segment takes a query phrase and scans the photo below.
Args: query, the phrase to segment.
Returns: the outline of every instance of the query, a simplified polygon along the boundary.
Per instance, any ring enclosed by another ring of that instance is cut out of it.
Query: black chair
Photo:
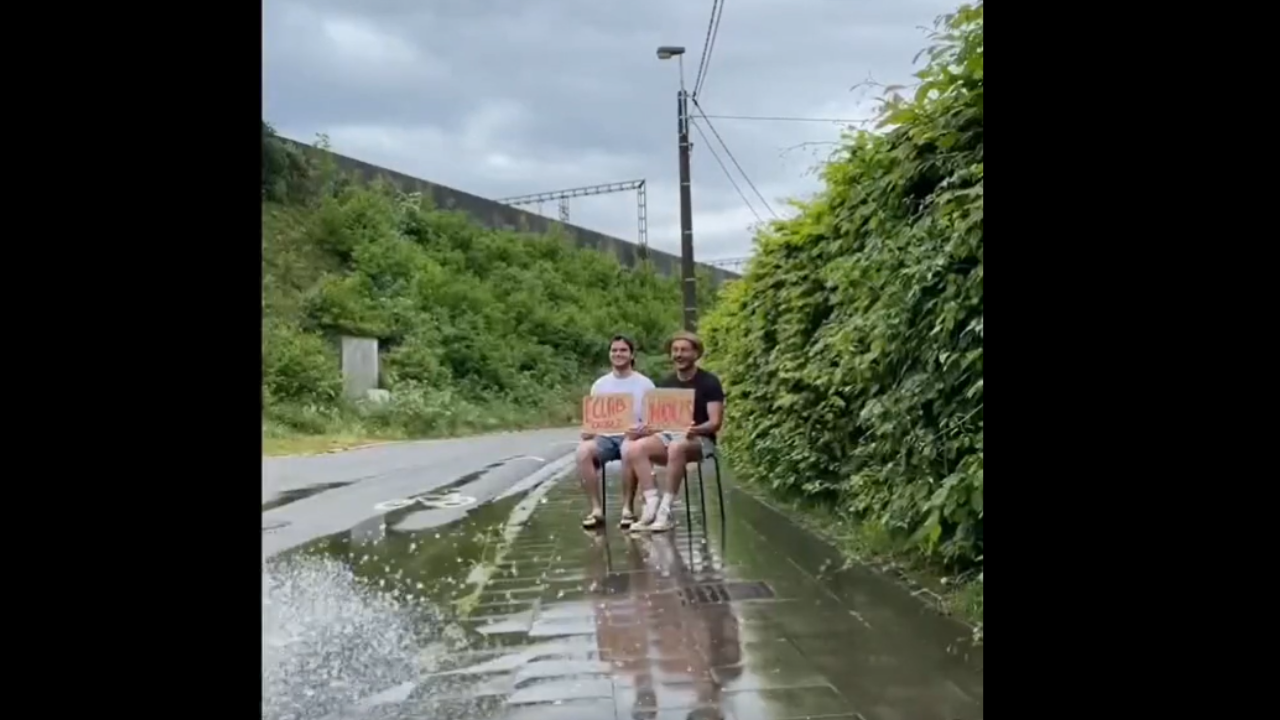
[[[697,462],[697,474],[700,491],[700,501],[702,521],[705,529],[707,525],[707,516],[705,504],[705,487],[702,468],[703,461],[710,459],[714,468],[719,510],[722,528],[726,525],[726,515],[717,448],[701,461]],[[684,484],[687,528],[690,535],[692,535],[692,528],[689,492],[689,479],[686,466],[686,478]]]
[[[714,468],[719,510],[723,529],[726,522],[726,515],[717,448],[700,461],[696,462],[700,494],[700,509],[703,523],[705,529],[707,521],[707,514],[705,504],[705,487],[702,466],[704,461],[711,460]],[[600,484],[602,519],[607,527],[607,504],[606,463],[600,463]],[[689,490],[690,480],[686,465],[686,475],[684,483],[684,503],[686,511],[686,520],[688,531],[692,535],[692,527],[691,506]]]

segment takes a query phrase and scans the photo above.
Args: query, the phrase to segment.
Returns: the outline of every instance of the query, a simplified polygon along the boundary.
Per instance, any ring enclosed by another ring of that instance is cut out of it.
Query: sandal
[[[631,510],[624,510],[619,523],[619,528],[623,530],[627,530],[636,522],[636,518]]]
[[[602,515],[592,513],[585,517],[582,522],[582,526],[584,529],[591,530],[601,527],[604,523],[604,519]]]

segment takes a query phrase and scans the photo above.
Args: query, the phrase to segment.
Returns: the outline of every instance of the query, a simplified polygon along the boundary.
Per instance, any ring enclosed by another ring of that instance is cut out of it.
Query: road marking
[[[374,505],[374,509],[379,512],[389,512],[409,507],[415,505],[421,505],[428,509],[454,509],[471,505],[477,502],[476,498],[453,492],[442,494],[430,495],[412,498],[396,498],[380,502]]]
[[[429,508],[440,509],[466,507],[476,502],[476,498],[455,493],[450,494],[442,497],[430,498],[423,498],[418,501]]]

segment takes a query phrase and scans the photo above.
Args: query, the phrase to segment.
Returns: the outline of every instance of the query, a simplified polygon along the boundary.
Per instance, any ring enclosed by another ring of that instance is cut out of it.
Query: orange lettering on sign
[[[693,422],[694,391],[685,389],[656,389],[646,394],[644,400],[643,415],[645,424],[654,429],[670,432],[684,432]]]
[[[621,434],[635,425],[634,397],[628,393],[612,393],[597,395],[588,395],[583,398],[583,416],[582,431],[594,434]]]

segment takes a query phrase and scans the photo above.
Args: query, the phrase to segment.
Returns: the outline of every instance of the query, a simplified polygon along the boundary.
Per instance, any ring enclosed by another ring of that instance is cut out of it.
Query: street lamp
[[[691,203],[690,160],[690,146],[688,130],[688,99],[684,84],[683,63],[684,46],[662,46],[657,49],[657,56],[661,61],[676,57],[679,63],[680,87],[678,94],[678,152],[680,191],[681,239],[681,270],[684,326],[687,331],[695,332],[697,321],[696,277],[694,258]]]

